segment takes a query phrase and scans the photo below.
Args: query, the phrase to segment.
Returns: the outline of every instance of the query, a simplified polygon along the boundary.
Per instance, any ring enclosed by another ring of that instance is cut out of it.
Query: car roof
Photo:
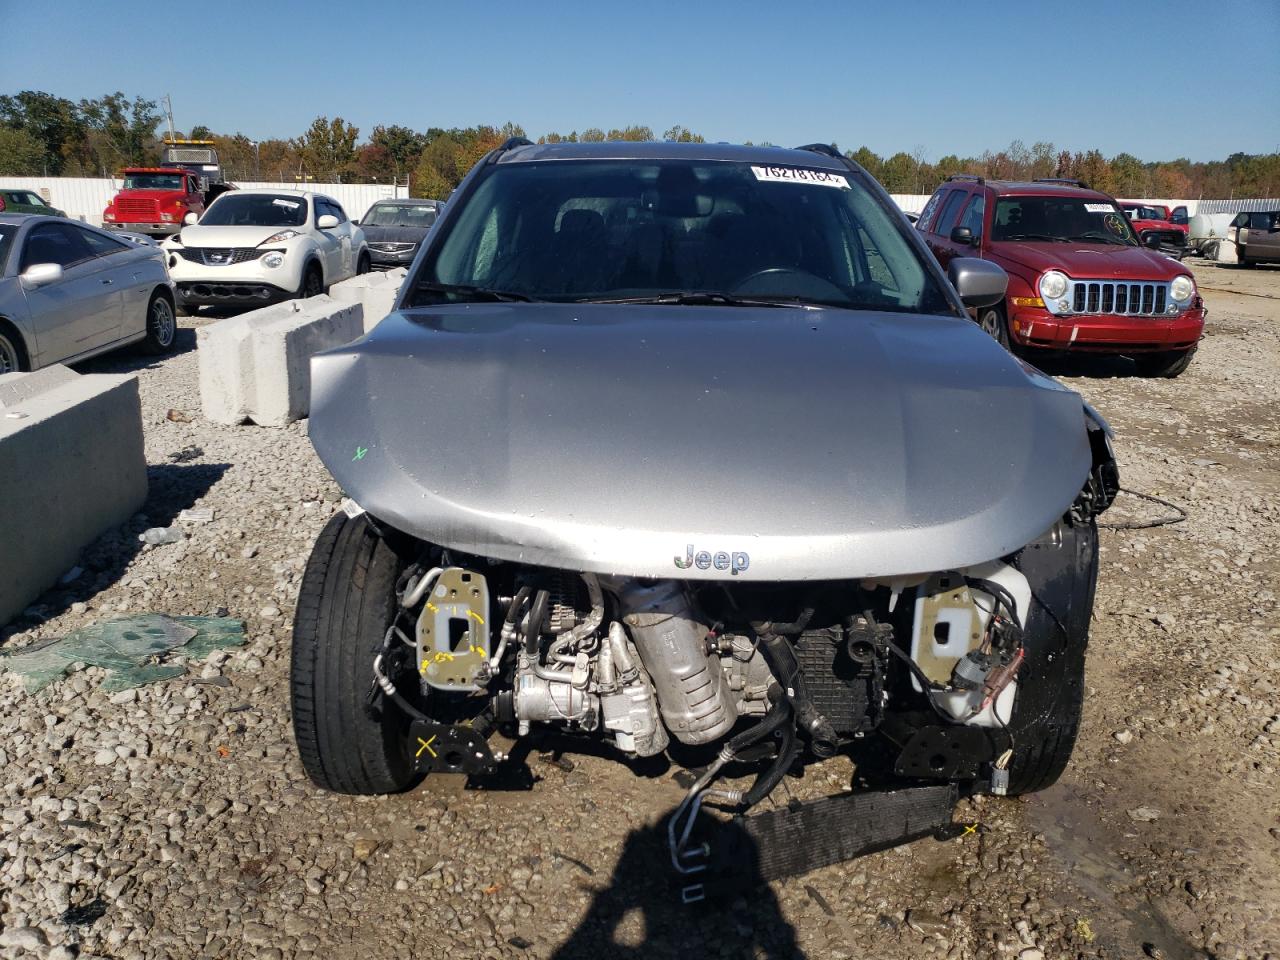
[[[533,144],[515,147],[502,153],[496,162],[503,163],[590,159],[607,160],[676,160],[738,162],[794,166],[843,171],[848,169],[843,159],[812,151],[766,146],[750,146],[721,143],[686,143],[643,141],[605,141],[584,143]]]
[[[1078,198],[1110,202],[1114,199],[1103,192],[1076,185],[1054,182],[1018,181],[1000,181],[996,180],[976,181],[951,181],[960,184],[968,183],[981,185],[984,181],[986,186],[992,188],[998,196],[1054,196],[1070,198]]]
[[[307,198],[319,196],[325,199],[333,199],[326,195],[292,189],[252,188],[238,189],[232,191],[226,191],[219,196],[233,195],[242,196],[263,195]]]
[[[20,226],[38,221],[46,221],[60,223],[73,222],[81,226],[89,225],[67,218],[40,214],[18,213],[0,213],[0,223]]]
[[[436,200],[419,198],[404,198],[384,197],[374,201],[374,205],[386,203],[391,204],[404,205],[439,206],[441,202]]]

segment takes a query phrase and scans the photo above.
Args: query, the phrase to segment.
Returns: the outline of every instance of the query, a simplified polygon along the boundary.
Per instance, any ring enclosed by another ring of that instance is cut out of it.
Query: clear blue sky
[[[923,146],[930,159],[1046,139],[1064,148],[1130,152],[1144,159],[1211,159],[1280,149],[1280,1],[1202,0],[957,4],[930,2],[823,3],[734,0],[543,2],[492,0],[396,4],[366,0],[150,2],[0,0],[0,21],[6,40],[0,62],[0,93],[34,87],[76,100],[118,90],[157,99],[170,92],[179,129],[199,124],[256,138],[299,135],[316,115],[341,116],[367,133],[376,124],[403,124],[417,129],[515,121],[534,137],[546,131],[647,124],[658,133],[679,122],[715,141],[766,140],[785,145],[821,140],[888,153]]]

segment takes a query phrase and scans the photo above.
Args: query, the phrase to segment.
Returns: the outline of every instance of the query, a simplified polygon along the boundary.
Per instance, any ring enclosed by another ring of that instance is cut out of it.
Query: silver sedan
[[[99,229],[71,220],[35,215],[0,215],[0,374],[77,361],[137,342],[146,353],[162,354],[172,350],[176,333],[174,298],[160,248],[125,242]]]

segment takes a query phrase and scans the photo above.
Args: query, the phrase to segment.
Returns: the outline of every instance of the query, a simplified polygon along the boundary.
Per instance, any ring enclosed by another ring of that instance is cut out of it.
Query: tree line
[[[408,182],[412,196],[445,198],[480,157],[510,137],[527,135],[517,123],[417,131],[401,125],[375,126],[362,143],[359,129],[341,118],[318,117],[299,137],[253,140],[240,133],[218,133],[205,126],[191,127],[188,137],[215,141],[226,178],[231,181]],[[969,173],[995,179],[1076,178],[1113,195],[1138,198],[1269,197],[1280,195],[1280,153],[1257,155],[1235,153],[1220,161],[1143,161],[1126,152],[1107,158],[1098,150],[1072,152],[1041,141],[1028,146],[1017,139],[1005,149],[968,158],[950,154],[931,162],[923,146],[882,157],[865,146],[846,152],[893,193],[929,194],[951,173]],[[125,166],[153,165],[159,161],[161,115],[155,101],[118,92],[76,102],[37,90],[0,96],[0,175],[41,176],[112,176]],[[677,124],[659,134],[646,125],[545,133],[538,143],[667,140],[704,143],[704,136]]]

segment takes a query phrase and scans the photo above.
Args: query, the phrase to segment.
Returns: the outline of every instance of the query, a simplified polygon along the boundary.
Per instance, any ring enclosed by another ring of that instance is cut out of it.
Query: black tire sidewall
[[[13,372],[23,372],[28,370],[30,365],[23,342],[9,329],[0,325],[0,338],[11,348],[16,364],[16,368]]]
[[[298,294],[298,299],[306,299],[324,293],[323,276],[320,266],[313,261],[305,266]],[[313,276],[317,277],[318,281],[314,292],[308,292],[309,282]]]
[[[1014,744],[1008,794],[1017,795],[1041,790],[1055,783],[1066,767],[1073,750],[1083,710],[1086,648],[1097,580],[1099,548],[1096,524],[1091,520],[1084,524],[1060,526],[1060,541],[1056,546],[1053,537],[1043,537],[1019,551],[1013,563],[1027,576],[1033,596],[1030,610],[1023,612],[1025,661],[1018,675],[1018,687],[1009,728]]]
[[[407,745],[408,719],[382,696],[371,711],[367,698],[374,682],[372,663],[396,611],[395,583],[404,563],[362,516],[352,520],[340,511],[319,535],[303,576],[294,623],[290,679],[294,731],[304,769],[317,785],[337,792],[366,795],[400,792],[419,781]]]
[[[177,340],[177,309],[174,301],[170,300],[160,291],[156,291],[148,301],[146,317],[146,335],[143,342],[144,351],[153,355],[164,355],[173,350]],[[152,313],[158,300],[164,301],[170,310],[173,329],[169,342],[165,345],[158,340],[152,327]]]

